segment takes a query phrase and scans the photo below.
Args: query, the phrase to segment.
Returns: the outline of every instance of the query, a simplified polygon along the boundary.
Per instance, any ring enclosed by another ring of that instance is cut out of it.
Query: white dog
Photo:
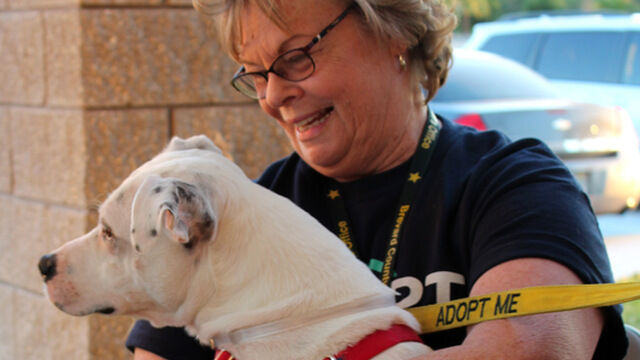
[[[395,324],[419,332],[419,324],[409,313],[395,306],[393,291],[379,282],[366,266],[357,260],[342,242],[313,218],[288,200],[265,189],[251,181],[203,135],[183,140],[175,137],[164,151],[132,173],[107,199],[100,208],[98,227],[41,258],[39,266],[49,298],[62,311],[77,316],[95,313],[129,315],[150,320],[154,326],[184,326],[204,344],[213,340],[240,360],[296,359],[304,360],[329,358],[346,349],[356,351],[360,340],[379,330],[385,330]],[[421,343],[409,340],[393,346],[371,358],[377,360],[406,359],[427,353],[431,350]],[[384,331],[378,331],[373,342],[383,343]]]

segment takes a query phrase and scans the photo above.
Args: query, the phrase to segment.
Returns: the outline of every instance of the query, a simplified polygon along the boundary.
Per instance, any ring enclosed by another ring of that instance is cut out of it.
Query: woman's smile
[[[333,113],[334,107],[328,107],[308,117],[301,119],[293,124],[295,128],[297,136],[299,141],[305,141],[310,140],[314,138],[319,135],[322,130],[324,125]]]

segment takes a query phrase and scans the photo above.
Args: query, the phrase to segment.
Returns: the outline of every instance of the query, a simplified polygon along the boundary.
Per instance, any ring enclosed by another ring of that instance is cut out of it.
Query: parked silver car
[[[464,46],[468,48],[496,53],[526,65],[549,79],[564,96],[580,101],[595,103],[607,106],[620,106],[626,109],[635,125],[636,133],[640,133],[640,13],[632,14],[612,13],[578,14],[550,13],[523,14],[498,21],[482,23],[475,25],[471,36]]]
[[[446,83],[429,104],[436,113],[455,122],[475,127],[480,130],[493,129],[501,131],[514,140],[529,137],[539,138],[546,143],[564,162],[589,196],[596,213],[620,212],[637,206],[640,195],[640,157],[638,139],[627,112],[619,107],[606,107],[594,104],[580,103],[558,96],[555,88],[543,77],[521,64],[491,53],[462,49],[454,51],[454,63]]]

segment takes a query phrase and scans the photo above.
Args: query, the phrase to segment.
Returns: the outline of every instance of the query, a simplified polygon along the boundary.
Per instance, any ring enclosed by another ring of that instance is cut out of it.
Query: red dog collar
[[[225,350],[216,350],[216,356],[215,354],[214,360],[236,360],[230,353]]]
[[[356,344],[347,348],[334,356],[324,358],[323,360],[368,360],[388,349],[402,342],[423,342],[414,330],[405,325],[392,325],[388,330],[378,330],[362,339]],[[229,352],[223,350],[217,350],[214,360],[236,360]]]
[[[378,330],[364,338],[356,344],[331,357],[328,357],[322,360],[368,360],[388,349],[402,342],[423,342],[414,330],[405,325],[392,325],[388,330]]]

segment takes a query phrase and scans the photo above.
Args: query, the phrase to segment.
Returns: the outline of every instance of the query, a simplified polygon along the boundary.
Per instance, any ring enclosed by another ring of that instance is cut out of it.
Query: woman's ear
[[[405,40],[398,39],[389,39],[389,52],[392,57],[396,63],[398,68],[402,71],[404,71],[407,69],[409,61],[408,46]]]
[[[409,45],[406,40],[398,38],[390,38],[388,41],[388,45],[390,53],[392,56],[397,58],[400,54],[406,58],[408,57],[408,51]]]

